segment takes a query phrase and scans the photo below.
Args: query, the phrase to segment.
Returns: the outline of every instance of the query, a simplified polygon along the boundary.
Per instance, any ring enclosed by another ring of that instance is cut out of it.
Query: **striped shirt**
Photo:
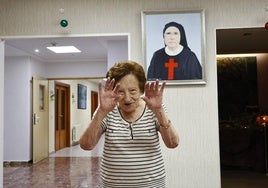
[[[159,142],[159,138],[158,134],[159,126],[158,122],[153,112],[146,106],[141,117],[134,122],[129,122],[123,119],[117,107],[114,108],[103,120],[101,125],[105,133],[105,140],[102,160],[101,165],[101,178],[102,176],[103,187],[108,188],[165,188],[165,170],[164,163]]]

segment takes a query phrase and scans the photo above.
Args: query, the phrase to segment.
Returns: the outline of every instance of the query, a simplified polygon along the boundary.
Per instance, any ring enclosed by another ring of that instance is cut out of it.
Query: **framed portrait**
[[[85,85],[79,84],[78,85],[78,101],[77,105],[78,109],[86,109],[87,107],[87,87]]]
[[[182,11],[143,11],[141,16],[142,20],[142,35],[143,51],[146,73],[148,81],[152,81],[157,79],[161,81],[166,81],[167,85],[203,84],[206,84],[205,77],[205,33],[204,10],[186,10]]]

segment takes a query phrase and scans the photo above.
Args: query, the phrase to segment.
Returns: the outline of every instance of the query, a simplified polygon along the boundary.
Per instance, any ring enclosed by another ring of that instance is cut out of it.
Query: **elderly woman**
[[[86,150],[92,150],[96,145],[102,134],[105,134],[105,140],[101,166],[101,175],[103,187],[109,187],[114,188],[118,187],[143,188],[165,188],[165,170],[159,142],[159,131],[165,144],[169,148],[174,148],[178,146],[179,140],[178,135],[167,115],[162,101],[165,82],[160,87],[158,81],[146,83],[145,73],[141,65],[134,62],[128,61],[115,64],[107,73],[107,80],[104,86],[99,82],[100,105],[95,112],[91,122],[80,139],[80,147]]]

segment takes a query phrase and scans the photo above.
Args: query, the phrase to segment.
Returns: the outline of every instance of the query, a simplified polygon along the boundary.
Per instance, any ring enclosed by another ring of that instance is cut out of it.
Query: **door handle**
[[[33,123],[34,125],[38,124],[40,117],[36,115],[38,114],[34,113],[33,116]]]

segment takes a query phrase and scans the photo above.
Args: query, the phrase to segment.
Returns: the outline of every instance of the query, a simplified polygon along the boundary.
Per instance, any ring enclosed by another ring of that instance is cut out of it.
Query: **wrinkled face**
[[[118,101],[120,110],[126,112],[124,113],[129,113],[134,112],[139,105],[140,98],[142,94],[139,88],[139,83],[137,79],[134,75],[130,74],[125,76],[120,80],[117,82],[120,83],[120,86],[118,91],[119,99]]]
[[[180,42],[181,38],[180,32],[178,28],[173,26],[167,28],[164,34],[164,41],[167,47],[171,49],[172,51],[172,49],[176,49],[178,46]]]

